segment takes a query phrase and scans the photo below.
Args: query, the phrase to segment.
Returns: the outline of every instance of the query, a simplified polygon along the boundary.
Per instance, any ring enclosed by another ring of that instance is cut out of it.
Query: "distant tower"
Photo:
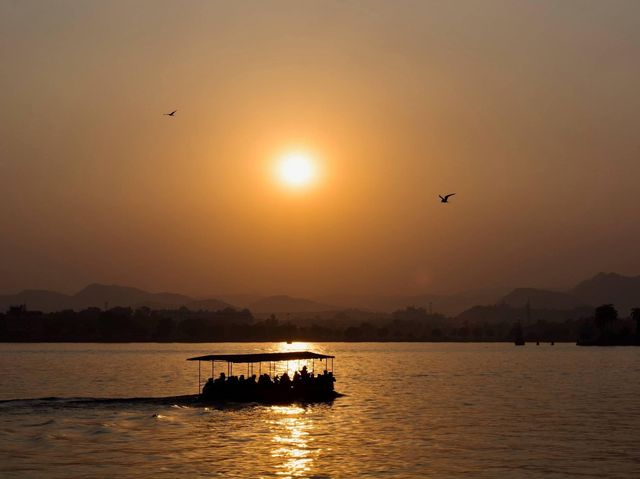
[[[531,322],[531,307],[530,302],[528,299],[525,307],[526,311],[526,323],[524,324],[530,324]]]
[[[108,301],[105,301],[104,306],[104,311],[107,311],[108,309],[108,303],[109,305]]]

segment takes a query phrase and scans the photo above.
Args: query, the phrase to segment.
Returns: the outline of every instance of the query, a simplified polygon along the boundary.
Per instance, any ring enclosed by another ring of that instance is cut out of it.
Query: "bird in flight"
[[[456,194],[454,193],[450,194],[448,194],[443,197],[442,195],[439,195],[439,197],[441,201],[441,203],[448,203],[448,198]]]
[[[174,117],[176,112],[178,111],[176,110],[175,110],[170,113],[165,113],[162,115]]]

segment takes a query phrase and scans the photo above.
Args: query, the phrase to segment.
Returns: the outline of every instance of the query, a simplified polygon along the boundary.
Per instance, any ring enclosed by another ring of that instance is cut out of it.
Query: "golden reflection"
[[[294,406],[272,406],[271,411],[275,418],[272,422],[274,429],[272,440],[274,444],[271,455],[276,461],[278,470],[276,474],[281,477],[286,478],[302,477],[308,475],[319,450],[313,450],[310,446],[311,441],[310,434],[312,423],[306,417],[305,408]]]
[[[317,362],[306,360],[293,360],[276,365],[276,374],[281,376],[286,371],[290,378],[292,378],[296,371],[300,371],[305,365],[309,371],[319,367],[319,362]],[[313,343],[305,342],[294,342],[288,343],[284,342],[278,344],[276,352],[292,352],[299,351],[314,350]]]
[[[278,352],[282,352],[303,351],[312,349],[311,347],[311,343],[307,342],[300,342],[296,341],[296,342],[287,343],[283,342],[278,345]]]

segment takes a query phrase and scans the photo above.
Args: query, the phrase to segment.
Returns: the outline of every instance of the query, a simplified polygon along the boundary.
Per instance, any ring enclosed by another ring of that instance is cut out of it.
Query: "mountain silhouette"
[[[257,300],[249,305],[249,309],[254,313],[260,314],[269,313],[292,313],[315,312],[333,311],[339,309],[334,306],[318,302],[304,298],[298,298],[285,295],[274,295]]]
[[[582,281],[571,290],[572,294],[591,305],[595,306],[610,303],[614,304],[619,311],[624,314],[628,313],[631,308],[640,306],[640,276],[625,276],[614,273],[604,273],[602,272],[589,279]]]
[[[50,312],[72,309],[77,311],[91,307],[103,308],[107,306],[111,308],[116,306],[137,308],[145,305],[153,309],[175,309],[183,306],[193,310],[218,310],[234,306],[228,303],[215,299],[199,300],[185,295],[165,292],[157,293],[148,292],[138,288],[116,285],[90,284],[75,294],[70,295],[44,290],[26,290],[13,295],[0,295],[0,309],[5,310],[10,306],[21,304],[26,304],[28,309]]]
[[[569,310],[589,304],[584,302],[578,297],[570,293],[540,289],[530,288],[517,288],[502,298],[502,302],[510,306],[517,308],[523,307],[529,302],[532,307],[546,309]]]
[[[594,307],[604,304],[613,303],[621,313],[626,315],[630,309],[640,305],[640,276],[626,276],[615,273],[604,273],[600,272],[591,278],[582,281],[568,291],[561,291],[527,288],[517,288],[502,298],[502,302],[514,307],[523,307],[528,301],[535,309],[558,309],[567,310],[587,306]]]
[[[12,295],[0,295],[0,311],[4,311],[10,306],[25,304],[31,309],[47,312],[60,311],[74,308],[74,300],[72,296],[61,293],[45,290],[28,289]]]
[[[356,309],[387,313],[410,306],[420,307],[450,316],[455,316],[477,305],[505,304],[515,308],[523,308],[528,301],[533,309],[567,310],[613,303],[624,316],[631,308],[640,306],[640,276],[626,276],[615,273],[600,273],[579,283],[571,289],[564,291],[530,288],[516,288],[505,295],[503,290],[478,290],[446,295],[429,294],[415,295],[374,295],[337,294],[321,296],[313,299],[279,295],[262,297],[256,294],[223,295],[216,298],[200,299],[181,294],[168,292],[152,293],[138,288],[117,285],[91,284],[72,295],[45,290],[28,289],[16,294],[0,295],[0,312],[13,305],[26,304],[28,309],[50,312],[72,309],[77,311],[91,307],[112,307],[121,306],[135,308],[145,306],[155,309],[175,309],[184,306],[194,311],[203,310],[215,311],[227,308],[246,307],[256,314],[301,313],[327,312],[348,309]]]
[[[410,306],[421,307],[442,314],[454,316],[478,304],[496,304],[505,293],[506,289],[479,289],[450,294],[393,295],[357,294],[340,294],[328,295],[316,298],[317,301],[334,305],[343,308],[352,308],[382,312],[392,312]]]
[[[125,307],[144,306],[149,306],[152,304],[158,309],[165,307],[175,307],[186,306],[190,303],[194,302],[194,299],[184,295],[169,293],[151,293],[137,288],[115,285],[91,284],[86,287],[74,295],[76,307],[85,308],[94,306],[103,307],[107,302],[109,307],[121,306]]]

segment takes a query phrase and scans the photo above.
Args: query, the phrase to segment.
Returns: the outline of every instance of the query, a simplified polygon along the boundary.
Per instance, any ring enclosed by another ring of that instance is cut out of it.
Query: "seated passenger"
[[[215,381],[217,383],[224,383],[225,381],[225,373],[223,372],[221,372],[219,376]]]
[[[291,382],[291,380],[289,377],[287,372],[285,372],[282,376],[280,380],[280,384],[287,386],[290,386]]]
[[[207,395],[212,393],[214,387],[214,383],[213,378],[209,378],[207,382],[205,384],[203,388],[202,393],[203,395]]]
[[[303,380],[304,380],[308,379],[309,375],[306,364],[302,369],[301,372],[301,376]]]

